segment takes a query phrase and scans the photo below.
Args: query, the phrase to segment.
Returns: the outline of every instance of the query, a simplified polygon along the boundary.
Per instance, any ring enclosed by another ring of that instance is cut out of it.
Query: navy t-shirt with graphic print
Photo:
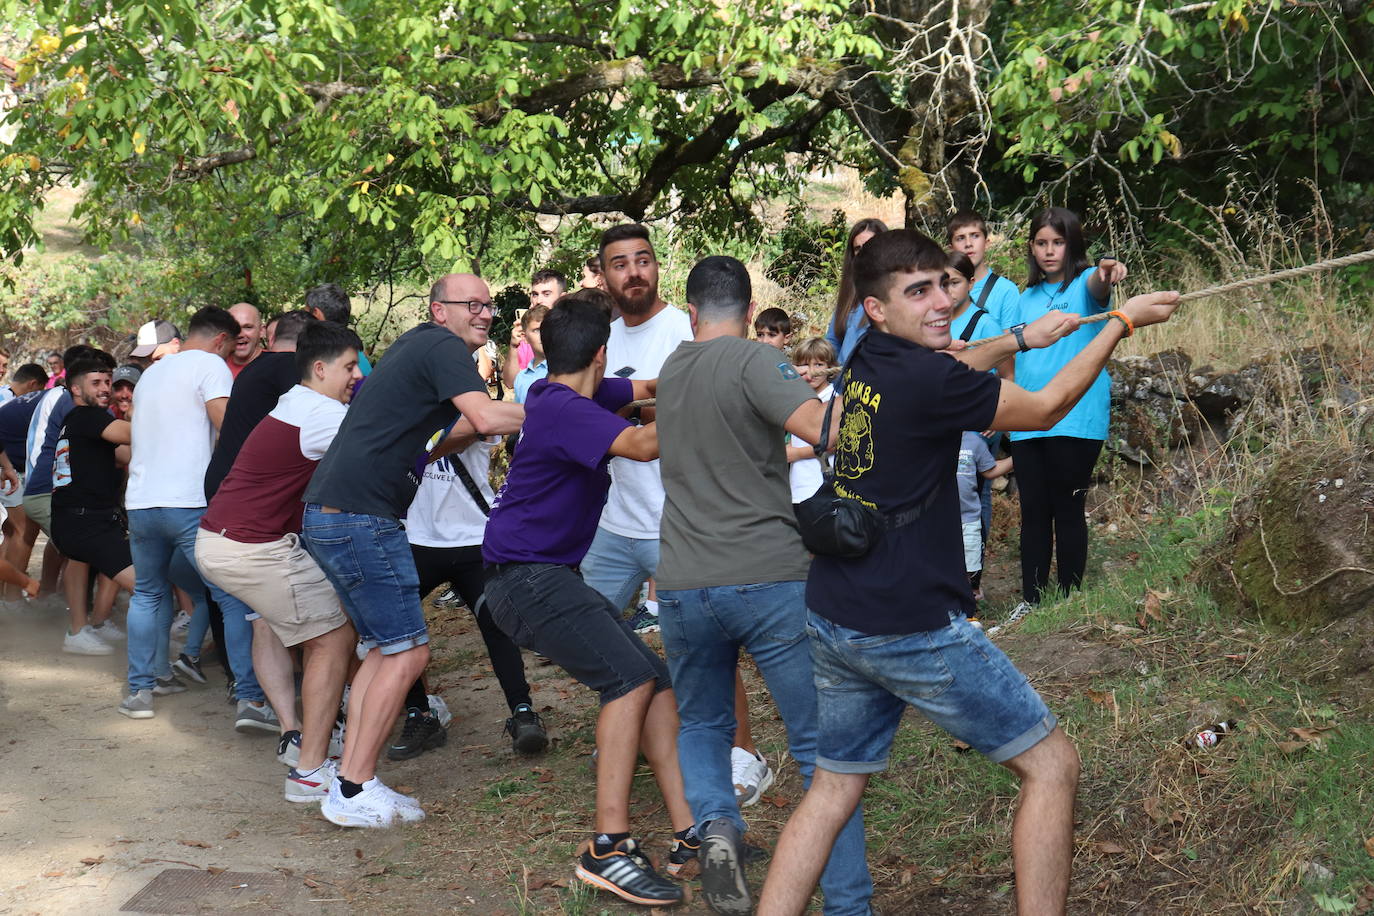
[[[807,581],[807,606],[814,612],[842,626],[875,635],[912,633],[947,627],[951,610],[971,613],[975,605],[965,571],[956,469],[962,431],[988,429],[996,413],[1001,383],[995,376],[970,369],[947,354],[938,353],[873,328],[864,338],[845,378],[843,412],[835,453],[835,489],[891,515],[933,500],[916,522],[885,532],[872,552],[856,560],[816,555]]]

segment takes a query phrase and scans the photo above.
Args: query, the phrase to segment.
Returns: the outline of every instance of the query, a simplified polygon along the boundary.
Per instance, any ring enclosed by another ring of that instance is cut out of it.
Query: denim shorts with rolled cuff
[[[817,766],[836,773],[867,774],[886,770],[894,736],[906,706],[910,704],[936,725],[996,763],[1003,763],[1034,747],[1054,730],[1058,721],[1022,673],[960,611],[949,612],[950,624],[937,630],[893,635],[871,635],[839,625],[811,611],[806,629],[811,642],[819,711]]]
[[[349,512],[325,512],[320,505],[306,503],[301,541],[334,586],[366,649],[377,648],[384,655],[395,654],[428,643],[429,637],[421,603],[418,575],[405,531],[399,520]]]
[[[656,681],[656,692],[670,688],[671,682],[666,663],[638,637],[610,601],[586,583],[575,569],[565,565],[541,563],[513,563],[487,567],[486,606],[493,622],[522,647],[544,655],[585,686],[598,693],[602,706],[620,698],[647,682]]]

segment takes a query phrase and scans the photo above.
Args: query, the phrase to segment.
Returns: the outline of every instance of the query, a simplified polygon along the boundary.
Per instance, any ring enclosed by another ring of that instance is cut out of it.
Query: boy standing
[[[684,798],[677,754],[678,717],[666,666],[620,616],[620,609],[582,579],[578,568],[587,554],[610,483],[609,460],[648,462],[658,458],[656,425],[636,426],[613,413],[636,398],[654,396],[654,382],[605,377],[608,317],[592,303],[567,300],[546,317],[543,330],[550,375],[532,385],[521,443],[488,521],[482,553],[487,569],[486,597],[492,620],[521,645],[547,657],[600,696],[597,740],[595,837],[575,871],[580,880],[642,905],[680,903],[683,890],[657,873],[630,834],[629,805],[632,775],[641,749],[651,765],[669,812],[676,840],[695,847],[691,814]]]
[[[979,213],[969,210],[961,210],[951,217],[947,225],[947,242],[954,250],[967,255],[974,265],[974,283],[969,295],[974,309],[986,309],[999,328],[1007,328],[1016,322],[1018,313],[1017,306],[1020,292],[1012,281],[993,272],[985,261],[988,242],[985,220]]]
[[[785,350],[790,343],[792,328],[790,316],[782,309],[777,307],[769,307],[758,314],[754,321],[755,335],[758,341],[779,350]]]
[[[344,419],[355,381],[362,377],[358,367],[359,340],[354,332],[334,322],[312,322],[300,330],[294,353],[299,383],[287,391],[247,437],[200,522],[196,538],[196,561],[204,577],[261,617],[285,647],[303,647],[302,729],[284,732],[280,754],[292,754],[293,737],[299,741],[297,761],[287,773],[284,792],[287,802],[317,802],[326,797],[334,772],[325,757],[356,634],[341,610],[335,590],[301,543],[299,535],[302,513],[301,494]],[[295,689],[288,693],[294,721]]]
[[[540,330],[545,317],[550,312],[550,305],[538,304],[527,309],[521,319],[525,342],[530,348],[531,358],[514,379],[514,398],[517,403],[523,404],[533,383],[538,380],[547,377],[548,371]]]
[[[956,473],[958,484],[965,564],[975,602],[982,600],[983,595],[980,586],[984,543],[982,513],[982,500],[983,480],[992,480],[1010,473],[1013,461],[1011,457],[999,460],[994,459],[984,438],[977,432],[965,431],[961,439]],[[977,616],[970,616],[970,622],[977,622]]]
[[[824,337],[816,337],[804,341],[796,347],[792,355],[794,367],[823,403],[828,403],[834,395],[834,386],[831,371],[837,364],[837,356],[834,346]],[[823,484],[824,472],[820,459],[816,457],[814,443],[808,443],[795,434],[789,434],[787,452],[791,498],[794,505],[812,497]]]
[[[1176,292],[1135,296],[1047,386],[1033,393],[983,372],[1015,349],[1050,344],[1078,327],[1078,317],[1054,312],[955,361],[938,351],[949,347],[951,302],[943,287],[946,255],[932,240],[913,230],[894,230],[869,241],[855,261],[856,291],[873,325],[850,362],[836,457],[837,488],[889,516],[881,540],[862,558],[815,557],[806,590],[820,720],[816,778],[779,840],[759,911],[762,916],[802,913],[839,830],[858,807],[870,774],[886,768],[892,740],[907,705],[1020,777],[1023,786],[1012,838],[1018,909],[1024,913],[1058,913],[1065,907],[1072,853],[1073,811],[1078,775],[1078,755],[1039,695],[1007,658],[965,619],[974,604],[960,554],[958,499],[953,477],[963,429],[1046,429],[1067,413],[1093,382],[1119,340],[1136,327],[1166,321],[1176,306]],[[910,391],[939,392],[938,396],[911,398]]]

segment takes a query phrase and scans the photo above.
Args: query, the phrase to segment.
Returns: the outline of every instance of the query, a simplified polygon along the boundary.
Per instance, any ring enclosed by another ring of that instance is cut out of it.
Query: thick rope
[[[1179,304],[1195,300],[1291,279],[1374,260],[1374,248],[1359,253],[1325,260],[1308,265],[1283,270],[1269,274],[1234,281],[1180,295]],[[967,348],[971,348],[1010,336],[1006,333],[969,342]],[[1099,323],[1110,319],[1108,312],[1082,318],[1081,324]],[[630,403],[631,407],[655,406],[655,399],[644,399]],[[828,371],[831,378],[839,374],[841,367],[833,367]]]
[[[1180,295],[1179,304],[1199,299],[1296,278],[1374,260],[1374,248],[1359,253],[1321,261],[1305,266],[1287,269],[1265,275],[1238,280]],[[1097,323],[1109,320],[1109,313],[1101,313],[1081,319],[1083,324]],[[970,348],[1009,336],[1004,334],[972,341],[968,344]]]

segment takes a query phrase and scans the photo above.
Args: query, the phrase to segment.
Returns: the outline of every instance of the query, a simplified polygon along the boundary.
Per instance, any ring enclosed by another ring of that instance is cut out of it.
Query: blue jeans
[[[915,707],[925,718],[996,763],[1003,763],[1034,747],[1054,730],[1058,722],[1026,678],[991,641],[958,610],[949,612],[949,625],[940,629],[903,634],[869,634],[839,625],[813,612],[806,627],[811,643],[819,709],[818,765],[830,772],[856,774],[879,772],[886,768],[895,732],[908,705]]]
[[[619,612],[625,610],[646,580],[654,575],[659,562],[659,539],[639,539],[626,537],[598,527],[593,541],[580,566],[582,577],[586,583],[609,600]]]
[[[211,626],[209,606],[204,586],[198,573],[178,550],[173,555],[169,570],[169,578],[172,584],[188,592],[193,602],[193,610],[187,630],[185,645],[186,654],[196,658],[200,658],[206,635]]]
[[[817,752],[818,710],[810,647],[806,634],[805,581],[790,581],[749,585],[659,591],[660,623],[680,716],[678,746],[687,799],[698,827],[713,819],[727,818],[744,830],[731,779],[731,752],[736,726],[734,711],[734,674],[741,645],[752,655],[780,712],[788,736],[789,750],[809,787]],[[825,898],[825,914],[868,914],[873,887],[866,865],[862,811],[860,807],[840,831],[820,882]]]
[[[200,577],[194,562],[196,532],[205,508],[147,508],[128,511],[131,554],[134,562],[136,585],[130,601],[127,621],[128,639],[128,685],[131,692],[155,687],[156,677],[169,674],[168,646],[173,607],[169,573],[174,554],[179,554]],[[261,700],[265,697],[254,676],[251,658],[251,626],[241,618],[233,624],[225,614],[226,649],[237,685],[238,699]]]
[[[302,541],[334,587],[365,648],[377,648],[384,655],[396,654],[428,643],[429,639],[419,591],[419,578],[411,548],[403,527],[396,519],[350,512],[324,512],[318,504],[307,503],[304,510]]]

